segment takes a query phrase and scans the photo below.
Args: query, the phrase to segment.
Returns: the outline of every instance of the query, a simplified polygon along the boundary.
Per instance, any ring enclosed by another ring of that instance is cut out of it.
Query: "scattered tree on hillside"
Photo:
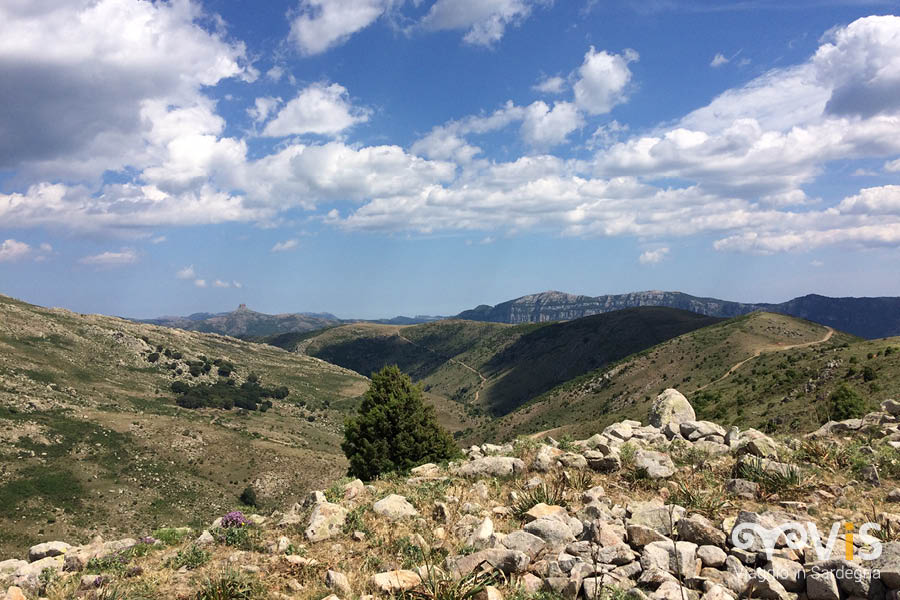
[[[865,414],[867,409],[866,404],[863,398],[845,384],[839,387],[832,393],[829,404],[830,419],[837,421],[861,417]]]
[[[386,367],[372,375],[372,382],[364,397],[356,418],[348,419],[345,424],[345,439],[341,446],[350,463],[349,474],[365,480],[371,480],[383,473],[407,471],[413,467],[426,462],[437,462],[457,456],[459,452],[450,434],[437,423],[432,407],[424,404],[422,388],[412,383],[409,377],[395,365]]]

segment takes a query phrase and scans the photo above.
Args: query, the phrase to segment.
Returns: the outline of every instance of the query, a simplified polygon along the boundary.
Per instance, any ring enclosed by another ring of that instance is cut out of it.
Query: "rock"
[[[16,586],[12,586],[7,589],[5,596],[5,600],[26,600],[26,597],[23,592],[22,589]]]
[[[641,548],[652,542],[661,541],[672,541],[668,537],[661,534],[653,528],[638,524],[630,524],[627,528],[627,532],[628,542],[634,547]]]
[[[619,471],[621,468],[621,457],[617,454],[610,454],[601,457],[601,458],[588,459],[588,464],[590,468],[601,473],[609,473]]]
[[[889,399],[882,402],[881,407],[882,412],[885,412],[894,416],[900,416],[900,402],[893,400]]]
[[[676,581],[667,581],[660,585],[649,597],[653,600],[697,600],[698,596],[697,592],[682,586]]]
[[[635,525],[642,525],[649,528],[666,537],[672,535],[673,528],[677,528],[678,521],[684,516],[685,509],[676,505],[664,505],[659,502],[638,502],[629,506],[631,515],[626,522],[626,526]]]
[[[421,584],[421,579],[419,575],[413,571],[409,570],[394,570],[380,573],[371,577],[369,581],[371,587],[385,594],[393,595],[410,590]]]
[[[613,439],[617,439],[623,442],[630,440],[633,436],[633,429],[628,423],[617,423],[607,426],[603,433],[603,434],[609,438]]]
[[[547,544],[539,537],[523,530],[516,530],[504,537],[502,544],[509,549],[525,553],[533,560]]]
[[[763,600],[794,600],[783,586],[768,572],[761,568],[757,568],[755,572],[755,577],[753,581],[753,597],[761,598]]]
[[[325,578],[325,584],[330,589],[345,597],[350,598],[352,590],[345,574],[332,570],[327,570]]]
[[[208,530],[204,530],[194,543],[199,546],[206,546],[215,544],[215,539]]]
[[[599,485],[594,486],[583,492],[582,497],[582,503],[587,504],[598,501],[605,497],[606,493],[603,487]]]
[[[644,547],[641,557],[641,565],[644,570],[655,568],[667,571],[683,578],[695,577],[700,573],[701,563],[697,556],[697,545],[690,542],[680,541],[675,543],[669,542],[653,542]]]
[[[734,600],[734,596],[730,592],[720,585],[716,584],[711,584],[701,598],[701,600]]]
[[[80,590],[87,590],[96,589],[102,586],[106,582],[106,578],[101,575],[95,574],[88,574],[82,576],[80,580],[79,587]]]
[[[485,517],[466,540],[466,545],[478,549],[482,549],[490,545],[494,531],[493,521],[489,517]]]
[[[539,472],[549,472],[556,464],[556,458],[562,454],[562,451],[549,445],[542,444],[538,450],[532,463],[532,470]]]
[[[706,518],[698,514],[694,514],[689,517],[678,520],[677,529],[679,538],[700,545],[707,545],[724,547],[726,542],[726,534]]]
[[[63,556],[59,555],[57,556],[49,556],[29,563],[19,568],[14,574],[13,584],[20,587],[34,589],[39,588],[39,579],[42,572],[46,569],[52,569],[56,571],[61,571],[64,564]]]
[[[726,481],[725,490],[730,494],[747,499],[756,499],[759,492],[759,484],[745,479],[735,478],[737,479],[730,479]]]
[[[348,483],[343,487],[345,500],[352,500],[366,493],[366,489],[364,483],[359,479],[357,479]]]
[[[563,522],[568,522],[568,511],[563,507],[555,505],[550,505],[543,503],[538,503],[531,508],[524,514],[524,518],[530,521],[543,518],[547,518],[556,519]]]
[[[475,595],[474,600],[504,600],[503,594],[501,593],[499,589],[492,585],[488,585],[482,590],[477,594]]]
[[[820,571],[816,572],[811,572],[806,578],[806,593],[809,600],[840,600],[840,593],[836,579],[833,573],[829,571]]]
[[[889,492],[885,500],[890,503],[900,503],[900,488],[895,488]]]
[[[72,546],[64,542],[58,541],[52,541],[39,544],[31,547],[28,551],[28,561],[33,562],[48,557],[64,555]]]
[[[696,420],[696,415],[693,408],[685,397],[675,389],[669,388],[662,392],[656,399],[650,410],[648,417],[649,423],[653,426],[660,429],[671,423],[679,424],[685,421],[692,421]]]
[[[501,456],[492,456],[477,459],[466,463],[455,470],[457,475],[470,478],[489,477],[506,477],[525,472],[525,463],[521,460],[517,458]]]
[[[305,535],[308,541],[313,542],[323,541],[341,533],[347,517],[348,510],[339,505],[325,502],[316,505],[311,514],[308,525],[305,531]]]
[[[763,436],[747,441],[739,450],[739,452],[763,458],[778,459],[778,448],[776,443],[769,436]]]
[[[543,586],[543,580],[532,573],[526,573],[517,579],[519,585],[528,595],[532,595],[541,590]]]
[[[403,495],[392,494],[374,503],[372,508],[375,513],[386,517],[392,520],[398,520],[409,517],[417,516],[420,513],[407,500]]]
[[[426,463],[410,469],[410,474],[416,477],[433,477],[440,474],[440,469],[438,465],[434,463]]]
[[[712,436],[720,436],[724,442],[727,431],[721,426],[715,423],[707,421],[697,421],[690,420],[679,423],[679,433],[688,440],[694,442]]]
[[[806,575],[804,567],[800,563],[785,559],[773,556],[771,560],[764,566],[765,570],[772,574],[775,579],[789,592],[802,592],[806,586]]]
[[[724,565],[727,557],[727,555],[724,550],[716,546],[708,545],[702,545],[698,550],[697,554],[701,561],[704,567],[720,568]]]
[[[525,531],[540,538],[552,546],[557,546],[564,545],[575,540],[575,536],[567,523],[555,518],[539,518],[525,525]]]
[[[448,569],[455,578],[460,578],[470,573],[483,564],[498,569],[507,575],[524,572],[530,563],[529,556],[522,552],[508,549],[491,548],[479,551],[469,555],[448,557],[446,561]]]
[[[577,469],[585,469],[589,466],[587,460],[583,455],[571,452],[567,452],[559,456],[557,460],[566,468]]]
[[[0,582],[4,576],[12,574],[19,570],[19,569],[28,565],[28,561],[17,559],[7,559],[9,560],[0,561]]]
[[[603,547],[607,547],[614,546],[625,543],[626,535],[626,529],[617,523],[604,522],[598,520],[590,523],[588,527],[589,531],[588,540]]]
[[[640,470],[644,471],[652,479],[669,478],[675,473],[675,467],[673,462],[669,455],[661,452],[645,450],[640,450],[635,453],[635,467]]]

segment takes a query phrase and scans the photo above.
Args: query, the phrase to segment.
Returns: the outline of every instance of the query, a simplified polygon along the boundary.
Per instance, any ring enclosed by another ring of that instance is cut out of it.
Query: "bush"
[[[154,363],[158,361],[161,355],[157,352],[152,352],[154,353],[149,354],[147,358],[147,362]]]
[[[404,472],[415,466],[427,462],[439,462],[460,454],[451,435],[437,423],[433,408],[424,403],[422,389],[412,383],[409,377],[396,366],[389,366],[372,375],[372,382],[364,397],[356,417],[345,422],[345,438],[341,446],[350,463],[349,474],[368,481],[383,473]]]
[[[196,595],[194,600],[251,600],[264,597],[264,590],[260,582],[251,576],[233,571],[226,571],[215,577],[209,577],[202,584]]]
[[[206,564],[211,559],[211,553],[195,545],[192,545],[179,551],[176,555],[168,560],[166,565],[174,569],[178,569],[185,567],[189,570],[198,568]]]
[[[243,504],[247,506],[256,507],[258,506],[258,500],[256,492],[252,486],[247,486],[243,491],[239,497],[239,501]]]
[[[877,375],[874,369],[870,366],[866,366],[863,370],[863,378],[865,382],[870,382],[877,378]]]
[[[832,393],[829,404],[830,416],[831,420],[843,420],[862,417],[866,412],[866,402],[857,393],[846,385],[842,385]]]

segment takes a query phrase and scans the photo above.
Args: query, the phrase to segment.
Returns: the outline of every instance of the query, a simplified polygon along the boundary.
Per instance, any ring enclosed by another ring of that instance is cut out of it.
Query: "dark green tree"
[[[831,395],[829,404],[830,412],[830,418],[837,421],[862,417],[866,412],[867,408],[865,400],[861,397],[855,391],[844,384],[837,388]]]
[[[412,383],[409,377],[396,366],[389,366],[372,375],[372,382],[364,397],[356,417],[347,420],[345,424],[345,438],[341,446],[350,463],[349,473],[364,480],[371,480],[383,473],[407,471],[411,468],[426,462],[436,462],[451,458],[459,454],[451,435],[437,423],[432,406],[424,404],[422,388]]]

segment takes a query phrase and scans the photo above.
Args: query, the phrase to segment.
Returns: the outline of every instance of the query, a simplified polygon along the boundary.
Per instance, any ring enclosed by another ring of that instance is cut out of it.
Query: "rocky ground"
[[[423,464],[404,477],[392,476],[370,483],[342,480],[284,511],[263,516],[228,513],[200,533],[184,528],[135,533],[146,536],[77,546],[54,541],[32,547],[26,555],[0,562],[0,579],[8,600],[27,598],[263,598],[342,599],[400,595],[421,600],[583,599],[640,600],[900,600],[900,517],[891,507],[900,507],[900,403],[885,401],[881,411],[848,421],[832,422],[804,438],[774,439],[754,430],[726,429],[712,422],[698,421],[688,401],[676,390],[666,390],[653,405],[646,424],[624,420],[585,440],[520,440],[513,444],[472,446],[463,460],[444,465]],[[812,523],[821,537],[810,534]]]

